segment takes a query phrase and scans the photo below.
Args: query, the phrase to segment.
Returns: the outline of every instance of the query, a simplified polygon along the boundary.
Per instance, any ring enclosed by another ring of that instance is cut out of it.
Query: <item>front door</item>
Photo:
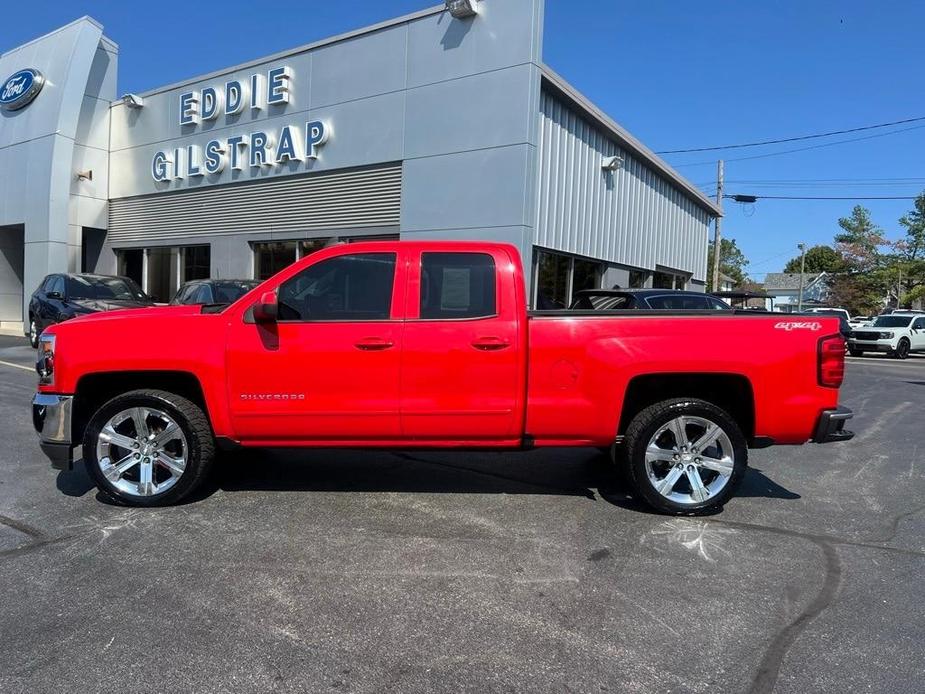
[[[912,324],[911,339],[911,348],[914,350],[925,350],[925,316],[914,319]]]
[[[404,438],[419,441],[502,441],[519,439],[522,433],[525,362],[512,276],[500,283],[498,274],[514,266],[504,252],[424,252],[413,257],[409,273],[409,287],[402,361],[402,427]]]
[[[399,396],[402,322],[398,317],[403,296],[404,274],[396,271],[398,254],[390,252],[349,253],[346,247],[336,249],[284,280],[278,288],[279,321],[270,325],[257,325],[245,318],[230,327],[227,373],[232,423],[237,439],[258,442],[359,441],[400,437]]]

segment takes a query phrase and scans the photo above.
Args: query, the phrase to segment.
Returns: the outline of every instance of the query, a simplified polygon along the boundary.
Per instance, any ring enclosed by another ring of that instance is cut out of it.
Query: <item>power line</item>
[[[659,151],[656,154],[673,154],[736,149],[807,140],[827,137],[831,136],[875,129],[905,124],[913,122],[925,121],[925,115],[891,122],[858,127],[800,136],[753,142],[718,146]]]
[[[761,195],[757,196],[752,196],[759,200],[764,199],[791,200],[915,200],[917,196],[770,196]]]
[[[759,159],[828,147],[860,141],[878,138],[919,129],[925,128],[925,125],[918,125],[889,132],[842,140],[805,147],[757,155],[725,159],[725,161],[741,161]],[[696,166],[715,165],[715,161],[704,161],[691,163],[677,164],[671,165],[675,168],[680,168]]]

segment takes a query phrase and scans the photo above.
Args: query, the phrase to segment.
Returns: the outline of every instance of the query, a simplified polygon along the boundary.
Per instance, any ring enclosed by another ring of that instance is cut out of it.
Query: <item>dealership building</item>
[[[139,94],[117,94],[118,46],[87,16],[0,55],[0,178],[0,328],[20,328],[28,316],[28,297],[49,272],[84,272],[129,275],[157,300],[168,301],[183,281],[202,278],[264,278],[335,239],[474,239],[511,242],[521,250],[528,272],[532,305],[565,305],[576,290],[603,286],[704,288],[708,227],[720,208],[542,62],[543,0],[454,0],[410,15]]]

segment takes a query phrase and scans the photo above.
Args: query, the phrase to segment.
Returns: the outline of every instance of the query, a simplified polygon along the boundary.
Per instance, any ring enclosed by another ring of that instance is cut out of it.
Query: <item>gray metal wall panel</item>
[[[606,260],[610,262],[653,270],[660,266],[691,273],[694,279],[704,280],[709,222],[707,213],[684,193],[602,133],[556,96],[544,90],[541,101],[536,244],[543,247]],[[620,155],[624,161],[623,167],[611,174],[601,169],[603,159]]]
[[[336,229],[399,226],[400,216],[402,168],[399,163],[375,168],[283,178],[245,184],[211,187],[174,193],[118,199],[110,202],[109,231],[107,243],[112,246],[125,246],[169,239],[187,238],[193,229],[200,238],[231,233],[297,232],[314,229]]]

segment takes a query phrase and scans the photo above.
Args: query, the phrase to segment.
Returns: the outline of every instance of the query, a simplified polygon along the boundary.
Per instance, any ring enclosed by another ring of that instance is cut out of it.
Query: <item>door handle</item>
[[[395,346],[393,342],[383,338],[370,337],[372,338],[365,338],[354,344],[356,348],[363,351],[381,351],[389,349]]]
[[[495,351],[505,349],[511,345],[508,341],[502,338],[489,336],[490,337],[482,337],[478,338],[471,343],[474,348],[483,351]]]

